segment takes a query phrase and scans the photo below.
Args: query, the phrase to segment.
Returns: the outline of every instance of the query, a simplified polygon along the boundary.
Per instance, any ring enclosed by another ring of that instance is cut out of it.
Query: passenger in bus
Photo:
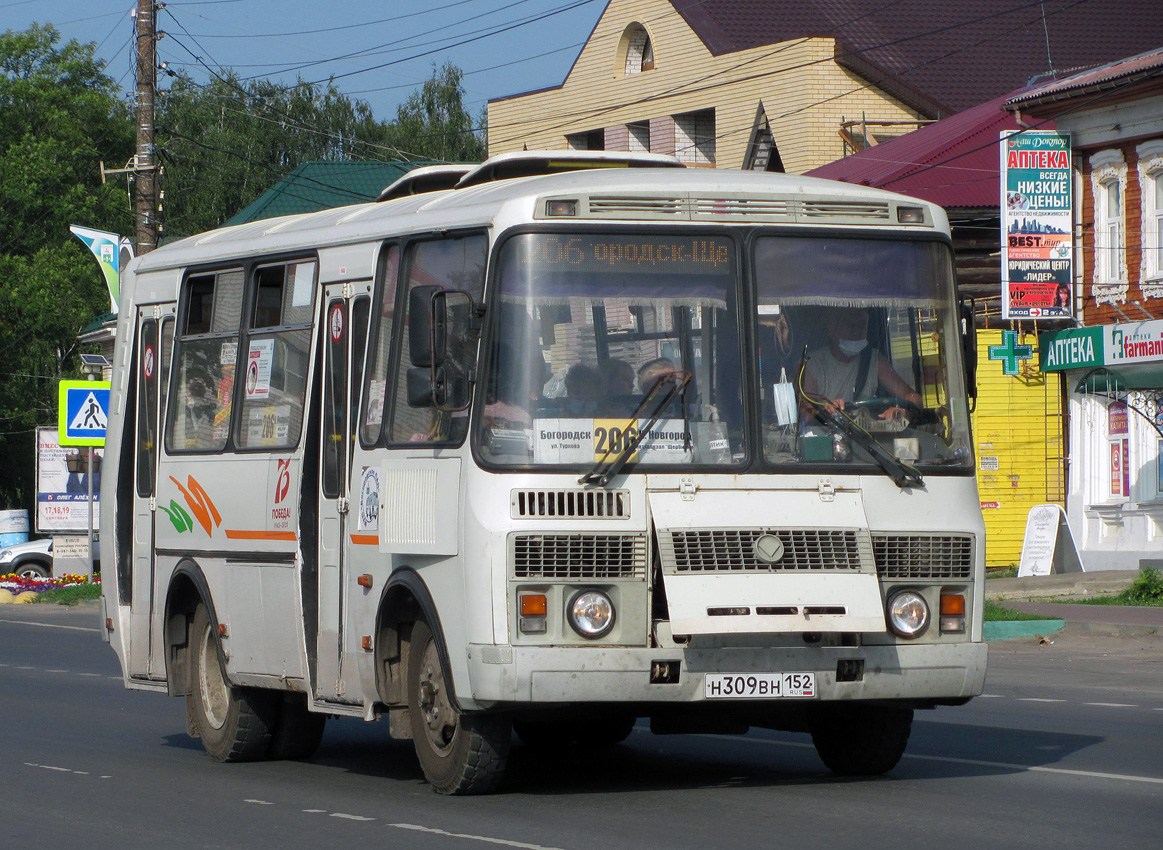
[[[809,354],[803,374],[802,405],[806,414],[812,414],[818,403],[831,413],[845,409],[845,405],[876,397],[880,394],[905,400],[919,406],[923,400],[897,373],[890,362],[868,343],[869,318],[867,310],[857,308],[839,308],[832,311],[826,319],[827,344]],[[899,408],[890,408],[881,414],[881,418],[891,418]]]
[[[595,415],[597,403],[606,396],[606,379],[595,367],[585,363],[576,363],[569,367],[565,377],[566,401],[564,411],[569,416]]]
[[[623,360],[612,358],[607,360],[605,365],[606,393],[608,397],[627,396],[634,394],[636,374],[632,366],[627,362]]]
[[[650,395],[662,378],[675,374],[678,370],[673,361],[666,357],[659,357],[640,366],[637,373],[639,390],[644,395]]]

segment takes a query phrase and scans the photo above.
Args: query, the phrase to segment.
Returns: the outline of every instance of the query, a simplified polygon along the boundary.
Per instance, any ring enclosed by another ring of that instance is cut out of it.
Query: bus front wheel
[[[414,745],[425,778],[438,793],[454,795],[482,794],[493,790],[500,782],[508,759],[511,735],[511,721],[506,715],[464,714],[457,710],[436,642],[428,625],[419,621],[413,627],[409,649],[408,674],[408,706]]]
[[[910,734],[913,715],[913,709],[882,705],[856,704],[831,704],[820,706],[814,714],[811,724],[811,736],[819,757],[833,773],[848,776],[870,776],[882,774],[896,766],[903,754]]]
[[[218,762],[233,762],[259,760],[267,757],[278,706],[272,695],[256,689],[235,687],[228,683],[220,662],[217,638],[206,608],[199,604],[192,622],[188,646],[191,654],[190,673],[191,680],[187,692],[188,707],[206,751]]]

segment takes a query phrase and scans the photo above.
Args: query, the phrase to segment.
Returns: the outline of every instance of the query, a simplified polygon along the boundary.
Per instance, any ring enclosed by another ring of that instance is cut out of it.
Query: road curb
[[[986,641],[1005,640],[1016,638],[1052,634],[1062,630],[1066,626],[1066,621],[1061,619],[1047,619],[1045,620],[996,621],[988,621],[983,624],[983,636]]]

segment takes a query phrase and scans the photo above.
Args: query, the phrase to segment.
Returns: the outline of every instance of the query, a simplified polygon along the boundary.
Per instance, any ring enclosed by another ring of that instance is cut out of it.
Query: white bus
[[[441,793],[488,792],[501,780],[514,732],[525,745],[619,743],[646,717],[653,733],[745,732],[750,726],[808,732],[827,767],[840,774],[878,774],[895,766],[907,743],[914,710],[964,703],[983,689],[984,537],[969,430],[972,328],[956,298],[948,223],[940,207],[878,190],[782,175],[686,168],[665,156],[509,154],[421,189],[405,184],[373,203],[228,227],[168,245],[134,260],[122,283],[101,518],[105,633],[119,657],[127,687],[187,697],[188,730],[219,761],[310,757],[329,715],[388,720],[391,736],[412,739],[425,777]]]

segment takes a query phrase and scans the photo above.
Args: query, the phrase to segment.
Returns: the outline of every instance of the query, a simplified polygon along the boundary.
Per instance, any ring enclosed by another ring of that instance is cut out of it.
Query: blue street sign
[[[95,381],[60,381],[58,395],[58,413],[59,441],[61,446],[104,446],[110,407],[110,383]]]

